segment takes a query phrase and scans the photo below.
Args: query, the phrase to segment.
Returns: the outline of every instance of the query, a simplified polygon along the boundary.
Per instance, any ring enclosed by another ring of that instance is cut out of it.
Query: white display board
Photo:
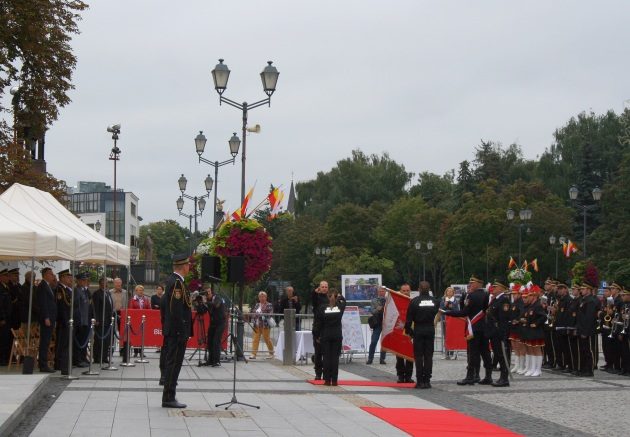
[[[342,351],[349,351],[349,350],[361,352],[366,350],[364,333],[361,325],[361,321],[359,311],[359,307],[355,306],[347,306],[342,318],[342,333],[343,337],[342,346]]]

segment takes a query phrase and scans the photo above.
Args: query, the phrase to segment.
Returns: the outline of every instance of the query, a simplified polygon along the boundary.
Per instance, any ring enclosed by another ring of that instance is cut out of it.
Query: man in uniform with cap
[[[186,405],[176,401],[176,385],[183,361],[187,342],[192,333],[192,303],[190,295],[184,284],[184,278],[189,271],[189,260],[187,255],[178,255],[173,257],[173,267],[174,271],[169,277],[166,283],[166,289],[163,299],[164,307],[163,312],[164,316],[163,327],[164,342],[166,351],[164,385],[162,400],[162,408],[185,408]]]
[[[483,321],[488,303],[488,296],[486,292],[483,288],[484,281],[473,275],[469,281],[471,291],[467,295],[466,299],[462,308],[458,311],[444,311],[445,314],[455,317],[467,317],[467,336],[468,348],[470,355],[467,368],[467,373],[464,379],[457,382],[458,385],[474,385],[475,381],[475,370],[480,367],[481,360],[483,360],[485,371],[485,378],[478,383],[489,386],[492,382],[492,362],[488,345],[488,340],[484,333],[485,324]]]
[[[489,303],[486,312],[484,334],[490,340],[493,351],[498,360],[500,368],[500,378],[491,384],[496,387],[502,387],[509,386],[509,372],[507,352],[507,342],[511,320],[511,309],[510,300],[507,293],[508,287],[502,282],[495,280],[492,287],[492,293],[489,298]]]
[[[571,356],[571,366],[572,370],[570,373],[577,375],[580,370],[579,351],[578,347],[579,347],[577,335],[577,312],[581,301],[579,285],[575,284],[572,285],[570,295],[571,299],[568,305],[567,310],[566,328],[569,342],[569,349]],[[565,373],[569,373],[565,368]]]
[[[71,311],[72,299],[72,284],[73,280],[72,275],[68,269],[58,272],[59,283],[56,290],[57,310],[56,352],[56,368],[60,369],[62,375],[68,375],[69,344]]]
[[[95,330],[94,353],[93,362],[96,363],[110,363],[110,356],[111,352],[110,348],[112,331],[112,317],[114,313],[114,306],[112,297],[110,292],[106,287],[106,280],[102,277],[99,281],[99,287],[94,293],[92,297],[92,310],[95,321]]]
[[[611,363],[612,363],[612,368],[608,370],[612,373],[621,373],[621,367],[620,363],[621,359],[621,344],[616,333],[622,330],[617,328],[620,325],[613,325],[612,322],[619,309],[622,305],[622,293],[623,287],[616,282],[612,282],[609,287],[610,291],[610,299],[612,302],[613,312],[611,322],[611,329],[614,336],[608,340],[608,351]]]
[[[554,330],[556,334],[557,342],[558,347],[556,351],[558,360],[557,370],[571,372],[573,368],[569,346],[569,339],[567,330],[568,320],[567,318],[569,314],[568,309],[571,299],[568,293],[568,287],[566,283],[560,282],[557,285],[557,294],[556,315],[554,325]]]
[[[38,313],[40,328],[40,339],[38,359],[40,372],[50,373],[55,372],[48,365],[48,352],[52,335],[57,319],[57,301],[55,292],[53,290],[56,286],[56,280],[55,275],[51,268],[47,267],[41,270],[42,279],[37,288]]]
[[[90,329],[90,319],[89,315],[90,303],[90,296],[88,288],[88,275],[85,273],[80,273],[75,276],[77,284],[74,291],[74,312],[73,316],[74,322],[74,335],[76,351],[73,355],[73,364],[78,367],[88,367],[87,354],[87,345]]]
[[[582,297],[578,309],[576,319],[576,332],[578,340],[579,356],[580,360],[579,371],[575,376],[581,376],[592,377],[595,362],[592,348],[591,337],[596,335],[596,323],[598,308],[597,298],[592,295],[593,285],[585,282],[581,285],[580,290]]]
[[[624,317],[630,317],[630,290],[623,288],[621,292],[621,301],[617,309],[620,314],[620,320],[623,324],[622,329],[618,331],[617,337],[620,343],[621,359],[621,375],[626,376],[630,376],[630,330],[627,326],[627,322]]]
[[[12,299],[8,284],[8,272],[6,268],[0,269],[0,365],[4,366],[8,364],[11,347],[12,339],[11,326],[12,328]]]

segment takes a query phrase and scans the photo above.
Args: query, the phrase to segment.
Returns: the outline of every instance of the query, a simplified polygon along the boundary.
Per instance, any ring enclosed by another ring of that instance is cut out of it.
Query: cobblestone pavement
[[[538,378],[516,377],[509,388],[494,388],[480,385],[461,387],[453,383],[465,373],[465,357],[455,360],[443,360],[436,353],[432,390],[399,389],[383,387],[331,387],[313,386],[304,381],[312,376],[312,366],[282,366],[275,360],[260,360],[237,364],[237,401],[261,406],[260,410],[237,405],[229,409],[237,416],[219,417],[226,411],[214,405],[232,399],[232,364],[217,368],[187,366],[182,369],[178,389],[178,399],[188,404],[186,418],[180,412],[161,408],[161,388],[158,384],[157,354],[149,353],[150,363],[112,372],[103,371],[97,376],[83,376],[75,369],[80,379],[69,382],[53,375],[33,414],[16,429],[15,436],[118,436],[123,434],[137,436],[206,436],[214,433],[233,436],[295,436],[299,435],[398,436],[404,433],[358,408],[364,406],[403,407],[437,409],[454,409],[529,436],[545,436],[626,435],[627,420],[618,410],[630,402],[630,378],[596,372],[596,378],[577,378],[549,372]],[[341,365],[340,379],[395,380],[394,357],[388,356],[386,365],[366,365],[364,359],[355,357],[351,363]]]

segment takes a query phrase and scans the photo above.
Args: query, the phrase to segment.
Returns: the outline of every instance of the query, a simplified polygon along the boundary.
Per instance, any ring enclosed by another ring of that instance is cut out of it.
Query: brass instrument
[[[553,328],[555,320],[555,316],[557,312],[557,307],[558,303],[554,302],[552,305],[548,305],[547,308],[547,318],[545,322],[545,325],[550,326],[548,327]]]
[[[626,307],[623,311],[622,316],[621,314],[622,322],[623,329],[621,333],[621,335],[625,335],[627,331],[626,331],[630,326],[630,308]]]
[[[617,311],[616,311],[611,321],[611,333],[608,338],[613,338],[613,337],[616,333],[618,329],[617,330],[618,327],[623,325],[623,323],[621,320],[621,313]]]

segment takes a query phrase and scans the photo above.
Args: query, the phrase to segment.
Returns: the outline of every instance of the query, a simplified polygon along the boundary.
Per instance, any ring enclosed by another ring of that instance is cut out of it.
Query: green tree
[[[372,239],[372,231],[378,223],[378,215],[371,213],[369,209],[352,203],[346,203],[333,208],[327,218],[325,225],[325,237],[324,241],[329,245],[342,246],[353,252],[357,252],[374,246]]]
[[[456,205],[454,197],[455,192],[454,173],[452,170],[442,176],[428,172],[423,172],[418,175],[418,184],[412,187],[409,192],[410,196],[420,196],[428,205],[448,210],[453,210]]]
[[[315,180],[301,182],[296,185],[297,198],[296,209],[297,214],[311,214],[324,221],[329,212],[338,205],[346,203],[353,203],[357,205],[366,207],[375,202],[382,202],[388,204],[404,194],[406,184],[410,181],[412,174],[406,172],[404,166],[393,161],[386,153],[381,156],[375,155],[366,155],[359,150],[354,150],[351,157],[338,162],[336,166],[327,173],[319,172]]]
[[[150,223],[140,227],[140,247],[144,248],[147,235],[150,234],[154,245],[154,259],[151,261],[157,261],[160,267],[161,273],[168,274],[172,269],[172,255],[179,253],[189,253],[190,249],[190,234],[188,230],[182,227],[174,220],[167,219],[162,221]]]
[[[311,286],[317,284],[322,280],[328,281],[330,286],[335,288],[341,292],[341,276],[353,274],[382,274],[383,283],[388,284],[395,284],[394,265],[393,261],[370,254],[367,250],[362,251],[358,254],[351,253],[343,247],[333,247],[330,260],[326,264],[322,271],[314,275]]]

